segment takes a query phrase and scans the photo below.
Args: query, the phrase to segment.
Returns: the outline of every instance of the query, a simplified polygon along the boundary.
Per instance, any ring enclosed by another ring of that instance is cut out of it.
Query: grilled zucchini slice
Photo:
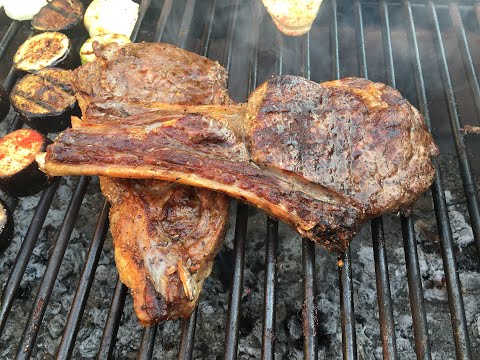
[[[57,32],[45,32],[31,37],[24,42],[19,48],[13,58],[13,62],[16,69],[27,72],[34,72],[44,68],[63,65],[67,67],[71,66],[68,55],[70,54],[71,44],[70,39],[64,34]]]
[[[105,34],[101,35],[98,35],[88,39],[85,42],[80,49],[80,56],[82,64],[93,61],[96,57],[93,48],[93,44],[95,41],[102,45],[113,43],[120,45],[120,46],[131,42],[129,38],[124,35],[120,34]]]

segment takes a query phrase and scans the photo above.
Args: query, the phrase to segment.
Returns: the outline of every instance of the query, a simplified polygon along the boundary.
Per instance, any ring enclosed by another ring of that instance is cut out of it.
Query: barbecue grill
[[[257,85],[275,74],[299,74],[318,82],[353,75],[384,82],[399,89],[422,113],[441,150],[432,191],[419,200],[411,217],[388,215],[374,220],[353,241],[352,250],[341,256],[326,253],[308,240],[301,240],[291,230],[242,203],[233,204],[227,245],[219,254],[212,277],[206,281],[199,307],[188,320],[159,324],[142,330],[136,323],[128,290],[115,276],[108,233],[108,204],[100,195],[96,179],[82,178],[55,179],[40,196],[19,200],[2,196],[15,211],[17,232],[13,243],[0,260],[3,286],[0,308],[0,357],[5,358],[131,358],[232,359],[335,358],[354,359],[361,358],[476,359],[480,358],[480,301],[475,300],[475,276],[479,273],[480,211],[476,182],[480,141],[462,131],[464,125],[480,126],[480,86],[476,70],[480,55],[480,3],[472,2],[347,1],[325,0],[309,35],[290,39],[279,34],[259,0],[158,0],[141,0],[139,19],[132,38],[137,41],[164,41],[218,60],[230,72],[229,89],[232,99],[242,102]],[[9,20],[2,11],[0,15],[0,75],[8,92],[19,76],[11,67],[13,53],[29,34],[29,24]],[[297,254],[289,254],[301,267],[301,287],[285,280],[292,260],[282,253],[290,243],[301,243]],[[433,286],[428,277],[426,254],[438,259],[441,266],[439,280]],[[11,113],[2,127],[3,134],[24,126],[19,117]],[[65,270],[64,254],[80,257],[82,267]],[[363,296],[364,274],[372,273],[370,288],[377,289],[373,297]],[[376,331],[364,316],[365,308],[378,320]],[[389,283],[406,277],[409,290]],[[32,257],[48,259],[42,266],[32,267]],[[339,295],[333,303],[326,301],[326,289]],[[103,325],[103,331],[91,331],[94,317]],[[365,251],[370,248],[373,262],[365,263]],[[60,319],[59,330],[50,329],[57,315]],[[437,291],[445,295],[443,301],[429,295]],[[389,272],[386,253],[397,270]],[[333,327],[327,314],[329,305],[335,319]],[[70,285],[57,290],[60,277]],[[95,284],[102,281],[111,292],[107,293]],[[89,303],[93,296],[104,300],[95,305]],[[209,321],[220,321],[221,327],[208,326]],[[396,251],[403,237],[404,253]],[[285,316],[293,307],[296,317]],[[457,224],[464,219],[464,234]],[[125,327],[124,340],[116,340]],[[402,332],[413,328],[413,336]],[[466,307],[464,297],[471,300]],[[223,340],[212,344],[211,339]]]

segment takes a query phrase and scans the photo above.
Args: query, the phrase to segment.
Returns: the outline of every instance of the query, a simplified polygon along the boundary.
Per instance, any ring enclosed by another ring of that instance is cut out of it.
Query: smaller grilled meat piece
[[[120,125],[108,117],[103,124],[91,124],[79,129],[66,130],[48,149],[44,169],[51,175],[100,175],[131,178],[148,178],[172,181],[219,191],[252,203],[296,228],[299,233],[332,250],[344,251],[362,223],[385,212],[407,209],[430,185],[435,175],[431,158],[439,153],[418,111],[394,89],[385,85],[358,78],[350,78],[318,84],[299,77],[283,76],[268,80],[251,94],[248,107],[230,106],[185,107],[158,105],[159,111],[130,116]]]
[[[221,65],[206,58],[164,43],[131,43],[123,46],[119,49],[116,44],[109,44],[101,49],[101,58],[86,64],[76,70],[76,89],[80,98],[80,106],[83,112],[91,99],[112,98],[122,101],[122,99],[180,104],[221,104],[230,102],[226,87],[227,72]]]
[[[137,316],[142,325],[150,325],[164,320],[189,317],[197,304],[203,283],[210,273],[215,255],[221,247],[228,215],[228,200],[224,195],[203,189],[160,181],[125,179],[100,177],[101,190],[110,202],[110,226],[115,252],[115,259],[121,280],[131,291]],[[128,116],[151,111],[151,101],[187,101],[193,104],[221,104],[229,100],[226,91],[227,73],[219,64],[203,57],[166,44],[128,44],[118,51],[121,46],[117,44],[102,45],[93,42],[96,60],[76,70],[74,84],[83,114],[82,119],[73,120],[75,126],[80,127],[112,121],[122,125]],[[96,80],[89,84],[89,79]]]
[[[228,201],[225,196],[202,189],[167,182],[118,179],[113,179],[101,182],[102,190],[111,204],[110,218],[111,228],[115,251],[115,261],[122,281],[132,292],[136,314],[142,325],[149,325],[165,320],[189,316],[196,306],[204,281],[211,272],[214,258],[222,244],[226,222],[224,214],[228,213]]]

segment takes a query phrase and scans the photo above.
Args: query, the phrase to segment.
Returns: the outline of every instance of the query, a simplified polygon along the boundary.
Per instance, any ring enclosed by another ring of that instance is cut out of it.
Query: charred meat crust
[[[165,111],[135,115],[123,125],[117,124],[94,125],[62,134],[47,154],[47,171],[81,174],[97,174],[121,177],[162,179],[221,191],[254,204],[295,227],[303,235],[332,250],[344,251],[362,223],[385,212],[408,207],[433,181],[434,169],[431,159],[438,151],[419,113],[395,90],[385,85],[362,79],[350,78],[321,84],[317,84],[298,77],[285,76],[271,79],[261,86],[250,96],[243,134],[238,134],[238,118],[235,124],[218,120],[205,114],[169,114]],[[90,143],[103,144],[97,148],[88,147]]]

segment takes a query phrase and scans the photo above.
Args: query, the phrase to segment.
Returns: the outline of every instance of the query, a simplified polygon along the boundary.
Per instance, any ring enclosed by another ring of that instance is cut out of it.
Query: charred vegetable
[[[21,129],[8,134],[0,140],[0,190],[12,196],[28,196],[36,193],[46,186],[48,182],[48,178],[44,173],[39,170],[35,158],[39,153],[44,151],[50,141],[43,134],[31,129]]]
[[[61,63],[67,66],[72,65],[68,63],[71,43],[67,36],[58,32],[45,32],[29,38],[21,45],[14,56],[13,62],[16,69],[28,72],[34,72],[47,67],[52,67]]]
[[[4,0],[4,6],[6,15],[10,18],[14,20],[22,21],[27,20],[31,20],[35,14],[37,14],[41,8],[47,4],[47,0]]]
[[[37,31],[41,32],[48,31],[58,31],[63,32],[74,28],[77,24],[81,24],[84,8],[82,3],[77,0],[52,0],[39,11],[32,19],[32,28]]]
[[[72,71],[55,68],[48,68],[29,75],[20,80],[12,90],[10,97],[11,104],[29,126],[44,133],[55,132],[66,129],[71,123],[69,118],[73,115],[78,115],[79,110],[77,105],[74,91],[72,87]]]
[[[84,21],[85,27],[91,37],[98,35],[110,33],[121,34],[130,37],[138,17],[139,5],[131,0],[93,0],[85,12]]]
[[[84,43],[80,49],[80,56],[82,64],[95,60],[96,57],[93,48],[93,43],[97,41],[100,45],[104,45],[108,44],[113,43],[120,45],[132,42],[129,38],[124,35],[118,34],[104,34],[102,35],[95,36],[89,39]]]
[[[9,111],[10,105],[7,92],[6,92],[4,88],[0,85],[0,122],[5,118]]]
[[[13,217],[5,202],[0,198],[0,252],[6,249],[10,243],[13,237],[14,224]]]

